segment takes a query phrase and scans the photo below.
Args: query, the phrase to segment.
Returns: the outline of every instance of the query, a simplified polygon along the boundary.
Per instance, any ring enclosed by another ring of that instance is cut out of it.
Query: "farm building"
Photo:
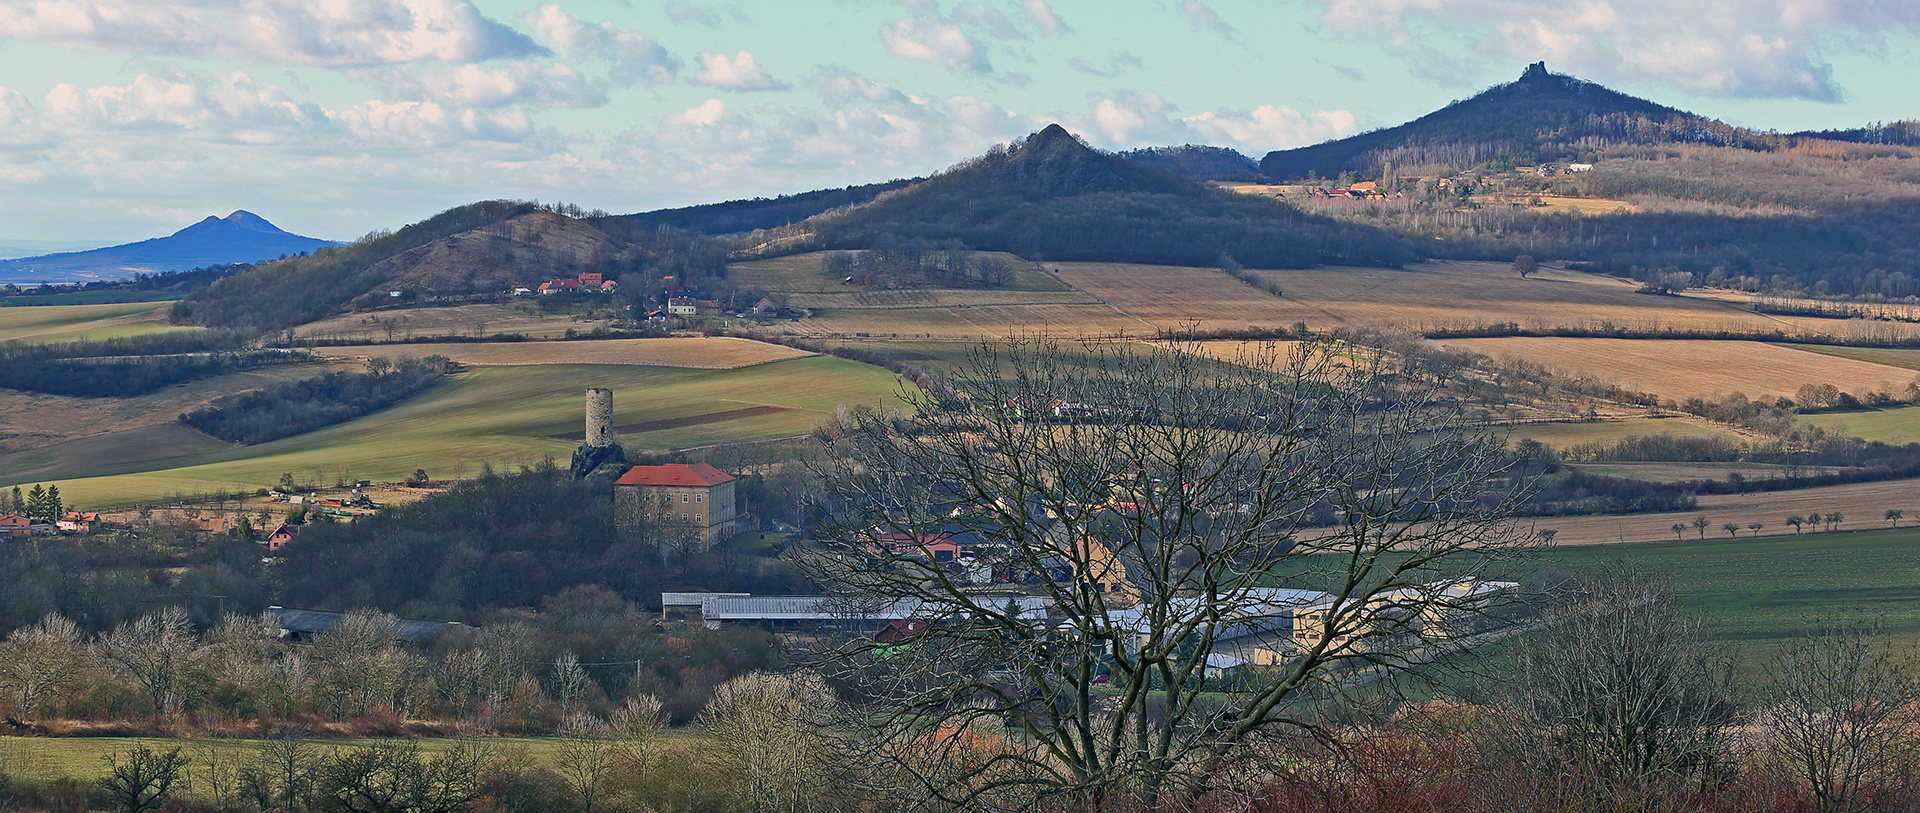
[[[348,616],[344,613],[303,609],[293,609],[271,606],[266,611],[278,626],[280,637],[294,643],[309,643],[314,636],[327,632],[339,626]],[[388,634],[395,641],[428,647],[449,633],[474,631],[473,628],[459,622],[399,618]]]
[[[60,530],[71,532],[89,532],[94,530],[100,525],[100,519],[97,512],[88,512],[70,511],[65,514],[57,524]]]
[[[682,528],[696,535],[702,549],[738,533],[739,519],[735,494],[735,478],[704,462],[692,464],[670,464],[633,467],[615,481],[615,522],[625,530]]]
[[[885,630],[896,622],[914,620],[930,622],[956,614],[958,607],[936,607],[916,599],[863,598],[840,596],[757,596],[735,593],[666,593],[662,595],[664,609],[681,611],[691,620],[693,607],[698,606],[698,621],[710,629],[729,623],[766,624],[792,628],[852,627],[862,629]],[[993,598],[992,603],[998,608],[1010,601],[1020,608],[1022,617],[1038,623],[1046,618],[1048,603],[1045,598],[1032,596],[1011,596],[1005,599]]]
[[[1337,628],[1331,631],[1331,646],[1361,650],[1377,648],[1381,642],[1415,634],[1424,642],[1442,641],[1473,633],[1474,621],[1499,600],[1518,588],[1518,583],[1468,579],[1441,581],[1375,595],[1365,613],[1358,613],[1351,605],[1339,606],[1331,598],[1294,609],[1293,641],[1299,648],[1317,647],[1328,634],[1329,616],[1334,616]]]

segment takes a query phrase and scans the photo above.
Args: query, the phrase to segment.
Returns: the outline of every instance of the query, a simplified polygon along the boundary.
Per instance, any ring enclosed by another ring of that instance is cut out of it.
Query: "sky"
[[[295,233],[342,240],[420,220],[449,207],[494,197],[556,201],[621,213],[926,175],[1058,121],[1102,149],[1193,143],[1232,147],[1252,157],[1405,121],[1519,75],[1530,62],[1742,126],[1793,131],[1920,117],[1920,1],[1898,0],[767,0],[0,0],[0,240],[127,241],[166,234],[204,217],[246,208]]]

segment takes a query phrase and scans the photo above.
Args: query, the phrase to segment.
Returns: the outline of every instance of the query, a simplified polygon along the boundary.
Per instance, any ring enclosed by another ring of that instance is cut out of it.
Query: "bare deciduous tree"
[[[109,768],[108,774],[97,781],[119,811],[126,813],[141,813],[161,807],[171,795],[172,788],[187,763],[178,747],[157,754],[145,745],[134,745],[123,759],[110,755],[105,758]]]
[[[553,762],[556,770],[580,799],[585,813],[593,813],[619,768],[627,767],[644,772],[654,742],[666,724],[662,704],[649,694],[632,698],[605,721],[582,714],[570,719],[556,742]]]
[[[1805,786],[1818,809],[1835,813],[1862,809],[1870,802],[1868,789],[1912,771],[1920,755],[1920,739],[1916,739],[1916,704],[1920,704],[1920,672],[1911,654],[1893,651],[1871,626],[1827,625],[1811,635],[1789,644],[1772,666],[1767,709],[1763,715],[1769,749],[1777,764]]]
[[[721,684],[697,721],[711,739],[709,749],[719,768],[736,783],[734,788],[744,809],[760,811],[807,811],[826,784],[835,744],[828,727],[835,715],[835,694],[818,675],[808,672],[784,674],[752,673]]]
[[[1550,629],[1522,640],[1516,703],[1526,711],[1526,723],[1546,738],[1545,749],[1557,755],[1572,772],[1594,778],[1603,793],[1645,793],[1671,783],[1710,776],[1718,764],[1733,706],[1722,694],[1731,679],[1732,661],[1706,642],[1698,621],[1682,618],[1670,587],[1633,570],[1614,568],[1582,587]]]
[[[1521,489],[1507,477],[1502,441],[1465,431],[1445,374],[1415,356],[1309,347],[1286,356],[1268,345],[1227,361],[1210,358],[1196,346],[1072,345],[1019,339],[982,347],[945,394],[903,392],[903,412],[857,411],[824,438],[818,543],[800,554],[815,580],[844,594],[851,615],[869,603],[909,602],[928,624],[904,648],[853,644],[820,660],[855,687],[874,742],[973,749],[980,727],[1011,730],[1004,747],[980,759],[922,755],[922,762],[968,767],[929,778],[912,795],[972,808],[1037,792],[1158,797],[1207,794],[1223,760],[1264,729],[1289,723],[1289,703],[1350,668],[1406,666],[1442,618],[1474,610],[1434,587],[1492,575],[1513,554],[1539,540],[1508,522]],[[1254,678],[1229,685],[1207,663],[1233,639],[1250,634],[1294,656]],[[1328,596],[1293,645],[1278,619],[1293,608],[1269,588],[1280,573]],[[976,587],[974,572],[1023,581],[1056,618]],[[966,539],[969,568],[950,567],[924,545],[941,538]]]
[[[86,648],[76,624],[59,615],[49,615],[34,626],[14,631],[0,646],[0,687],[4,687],[14,703],[17,713],[23,718],[32,719],[42,699],[74,679],[77,667],[86,659]]]
[[[154,712],[167,713],[179,707],[178,686],[181,676],[198,644],[198,638],[185,612],[177,606],[170,606],[162,610],[143,616],[122,625],[98,640],[98,650],[103,658],[143,688],[148,693]]]

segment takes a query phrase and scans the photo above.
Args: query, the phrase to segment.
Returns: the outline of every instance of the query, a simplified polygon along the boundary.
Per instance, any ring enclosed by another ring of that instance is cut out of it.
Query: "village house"
[[[16,513],[0,515],[0,536],[7,536],[24,537],[30,535],[32,522],[28,516]]]
[[[696,315],[698,311],[698,305],[696,300],[690,297],[672,297],[668,299],[667,311],[671,316],[688,317]]]
[[[209,535],[227,536],[232,534],[233,523],[224,517],[193,518],[190,523],[195,531]]]
[[[57,523],[59,530],[69,532],[90,532],[97,529],[100,523],[98,512],[88,512],[70,511]]]
[[[629,530],[681,528],[695,535],[703,549],[738,532],[739,519],[735,494],[735,478],[704,462],[689,464],[670,464],[632,467],[614,482],[616,523]]]
[[[298,533],[299,527],[294,525],[283,523],[276,528],[268,537],[264,544],[269,552],[278,552],[284,549]]]
[[[537,289],[539,294],[546,295],[578,291],[581,287],[581,283],[577,280],[557,279],[542,283]]]

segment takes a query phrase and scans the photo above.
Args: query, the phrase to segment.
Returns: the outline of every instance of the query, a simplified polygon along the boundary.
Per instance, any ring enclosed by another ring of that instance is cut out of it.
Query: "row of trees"
[[[586,589],[555,597],[542,606],[559,617],[532,622],[502,617],[482,635],[452,634],[428,643],[406,638],[396,616],[358,610],[299,646],[282,639],[277,615],[226,615],[203,631],[180,607],[167,607],[93,635],[65,616],[51,615],[0,640],[0,714],[41,727],[43,733],[134,733],[165,736],[205,730],[247,735],[299,725],[340,735],[391,735],[428,720],[423,732],[459,731],[547,734],[562,730],[583,714],[605,716],[644,702],[664,721],[691,722],[721,682],[777,663],[769,635],[757,630],[660,632],[628,604],[601,591]]]
[[[60,494],[57,484],[45,486],[34,484],[30,490],[23,492],[19,486],[15,486],[9,491],[0,491],[0,514],[18,513],[38,521],[53,522],[64,516],[68,508]]]
[[[868,286],[881,285],[893,286],[931,284],[947,287],[1002,287],[1012,283],[1014,274],[1012,263],[999,255],[984,255],[968,250],[956,241],[931,242],[923,238],[916,237],[908,240],[882,240],[872,249],[856,251],[832,251],[824,255],[822,262],[824,272],[831,276],[852,279]]]

